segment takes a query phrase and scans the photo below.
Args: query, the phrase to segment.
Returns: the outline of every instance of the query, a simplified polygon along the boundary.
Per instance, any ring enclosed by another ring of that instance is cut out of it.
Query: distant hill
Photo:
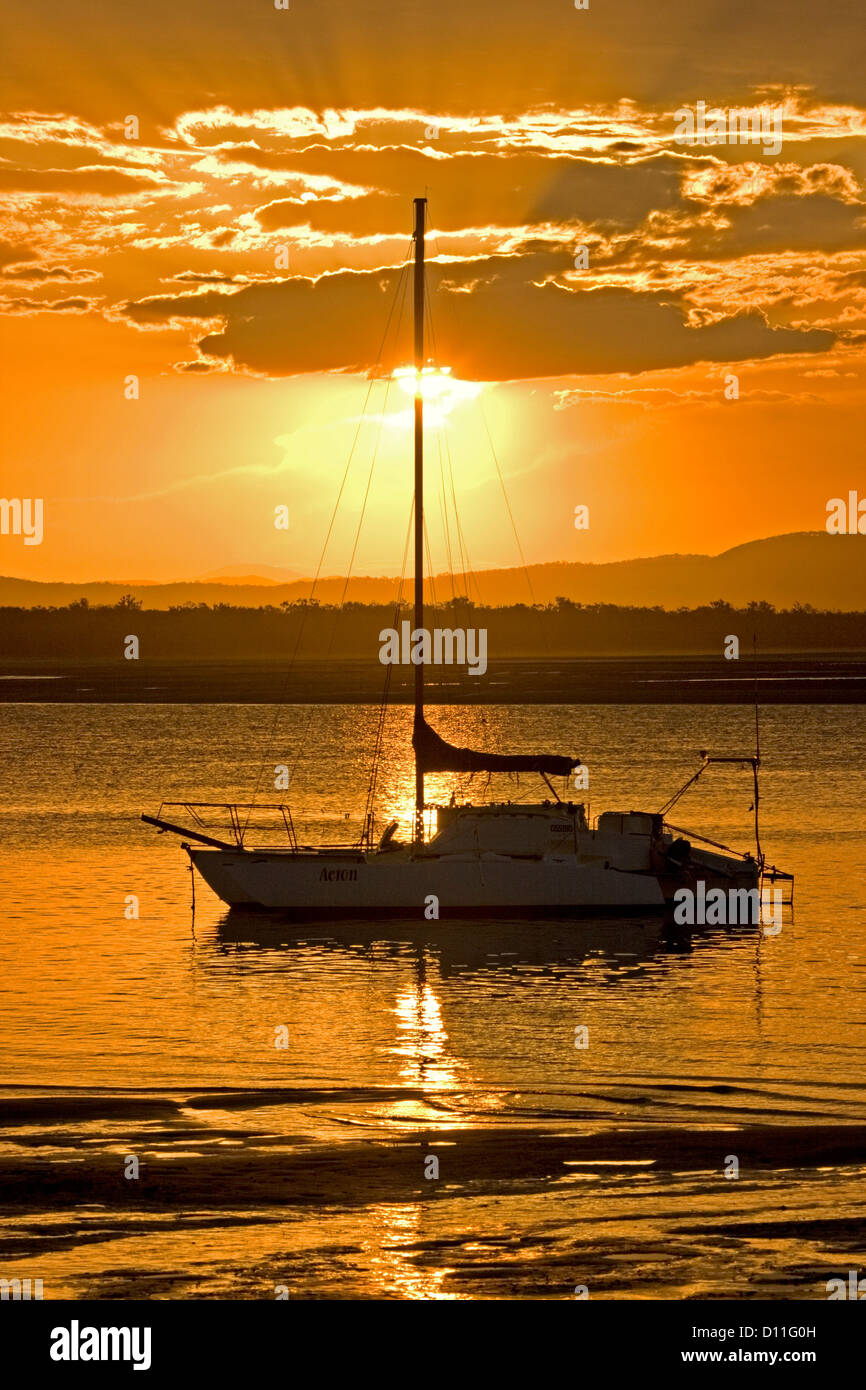
[[[717,555],[675,554],[600,564],[561,562],[528,566],[532,599],[526,573],[521,568],[480,570],[470,578],[468,588],[471,599],[490,606],[535,602],[548,603],[561,596],[582,604],[605,603],[669,608],[693,607],[720,599],[736,607],[763,600],[781,608],[801,603],[825,610],[866,611],[866,536],[831,536],[822,531],[775,536],[735,547]],[[239,606],[274,605],[310,597],[311,579],[280,581],[278,569],[254,565],[233,567],[198,580],[171,583],[123,582],[59,583],[0,577],[0,606],[63,606],[83,597],[93,604],[112,604],[129,591],[148,608],[164,608],[185,603],[223,603]],[[391,577],[360,577],[350,580],[347,598],[353,602],[386,603],[396,598],[397,580]],[[319,579],[315,597],[324,604],[340,600],[344,582],[338,575]],[[440,574],[425,586],[431,596],[433,588],[439,602],[452,597],[451,577]],[[466,584],[458,577],[455,592],[467,592]],[[403,596],[409,598],[411,585],[406,583]]]
[[[289,569],[250,563],[245,565],[227,566],[207,573],[190,582],[211,582],[239,584],[245,585],[252,584],[257,585],[295,582],[304,580],[303,574]]]

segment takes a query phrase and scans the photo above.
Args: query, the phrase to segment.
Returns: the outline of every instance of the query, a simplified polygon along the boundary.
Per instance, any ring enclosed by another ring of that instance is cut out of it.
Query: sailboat
[[[519,918],[625,915],[663,910],[681,887],[755,891],[766,876],[788,877],[768,867],[760,848],[757,820],[759,751],[747,759],[705,757],[684,791],[714,762],[742,762],[753,766],[756,850],[742,855],[707,840],[697,845],[664,819],[682,793],[672,798],[663,812],[606,811],[590,826],[584,804],[558,796],[550,778],[569,778],[582,763],[577,756],[493,753],[451,745],[428,723],[425,713],[425,661],[415,663],[413,737],[415,798],[412,836],[401,843],[393,820],[375,842],[370,815],[357,845],[299,845],[288,805],[270,807],[282,817],[286,842],[279,846],[246,843],[251,811],[267,809],[234,803],[163,803],[157,815],[140,818],[160,831],[181,835],[192,867],[222,901],[232,907],[270,909],[297,920]],[[424,633],[424,314],[426,198],[415,198],[413,231],[414,439],[414,632]],[[431,773],[538,773],[550,795],[540,802],[428,805],[425,800],[425,777]],[[206,833],[207,816],[218,807],[228,816],[232,841]],[[182,805],[194,824],[185,827],[167,818],[166,810]]]

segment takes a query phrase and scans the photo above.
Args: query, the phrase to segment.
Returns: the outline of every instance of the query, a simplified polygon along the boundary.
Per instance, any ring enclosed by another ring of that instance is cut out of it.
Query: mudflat
[[[446,666],[429,668],[425,684],[431,704],[751,704],[754,699],[756,677],[761,704],[858,704],[866,702],[866,654],[801,653],[764,656],[755,666],[749,657],[731,662],[720,656],[587,657],[575,659],[490,659],[485,675],[471,675]],[[230,703],[378,704],[381,699],[387,669],[376,661],[347,660],[257,661],[56,659],[0,660],[0,702],[71,703]],[[411,704],[414,667],[390,666],[390,701]]]

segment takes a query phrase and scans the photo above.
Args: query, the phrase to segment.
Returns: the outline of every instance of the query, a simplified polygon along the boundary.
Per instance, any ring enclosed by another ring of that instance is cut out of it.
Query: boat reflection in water
[[[283,915],[234,909],[221,918],[217,927],[220,946],[255,946],[271,952],[316,947],[319,951],[355,952],[381,945],[411,947],[417,952],[418,981],[424,980],[428,962],[435,959],[441,977],[460,971],[506,970],[529,966],[550,966],[560,972],[581,968],[589,956],[607,957],[621,965],[628,961],[636,965],[666,951],[689,951],[691,942],[690,929],[675,925],[672,914],[649,914],[646,918],[612,917],[574,921],[502,921],[456,920],[432,923],[390,920],[381,925],[366,921],[331,923],[287,921]],[[703,928],[702,936],[721,929]]]
[[[246,985],[293,1000],[301,1023],[305,1002],[315,995],[337,1068],[353,1070],[357,1089],[297,1103],[316,1117],[316,1141],[363,1146],[393,1170],[393,1194],[377,1192],[345,1217],[357,1254],[352,1258],[381,1298],[457,1299],[477,1297],[486,1279],[507,1295],[535,1283],[558,1296],[557,1261],[581,1269],[588,1254],[569,1254],[580,1223],[628,1219],[630,1208],[660,1197],[651,1154],[630,1131],[634,1122],[652,1126],[658,1150],[669,1127],[672,1153],[683,1140],[673,1131],[694,1112],[694,1090],[677,1084],[669,1069],[656,1080],[646,1050],[665,1052],[661,1026],[647,1031],[645,1019],[674,1011],[670,1032],[683,1034],[683,989],[703,993],[729,950],[752,958],[754,994],[742,1002],[760,1027],[761,929],[708,929],[692,934],[657,916],[573,922],[507,922],[294,924],[277,915],[232,910],[221,918],[201,957],[208,973],[243,977]],[[287,1062],[290,1074],[325,1081],[330,1056],[302,1036]],[[735,1095],[728,1101],[728,1060],[718,1053],[720,1092],[708,1092],[723,1109],[725,1126],[741,1120]],[[593,1039],[590,1051],[575,1051],[574,1025],[588,1022]],[[361,1190],[361,1155],[345,1159],[357,1165]]]

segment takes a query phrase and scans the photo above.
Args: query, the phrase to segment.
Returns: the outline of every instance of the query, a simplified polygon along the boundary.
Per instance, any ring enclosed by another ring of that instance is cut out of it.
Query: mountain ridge
[[[490,606],[553,602],[559,596],[584,604],[611,603],[624,606],[678,608],[722,600],[737,606],[760,600],[785,608],[800,603],[823,609],[850,611],[866,610],[866,536],[833,536],[822,531],[788,533],[741,543],[714,556],[685,552],[605,562],[556,561],[475,571],[467,581],[471,599]],[[145,581],[45,581],[0,575],[0,607],[65,606],[84,597],[91,604],[112,604],[129,592],[149,608],[166,608],[183,603],[223,603],[244,607],[300,601],[310,596],[311,578],[279,581],[274,566],[237,565],[234,578],[218,571],[198,579],[165,582]],[[349,580],[347,598],[349,602],[379,603],[395,601],[399,582],[394,576],[358,576]],[[346,577],[331,574],[318,581],[315,596],[320,603],[340,602]],[[452,596],[451,576],[440,573],[425,582],[427,596],[442,601]],[[468,592],[460,575],[454,578],[454,593]],[[410,597],[411,581],[403,581],[403,598]]]

